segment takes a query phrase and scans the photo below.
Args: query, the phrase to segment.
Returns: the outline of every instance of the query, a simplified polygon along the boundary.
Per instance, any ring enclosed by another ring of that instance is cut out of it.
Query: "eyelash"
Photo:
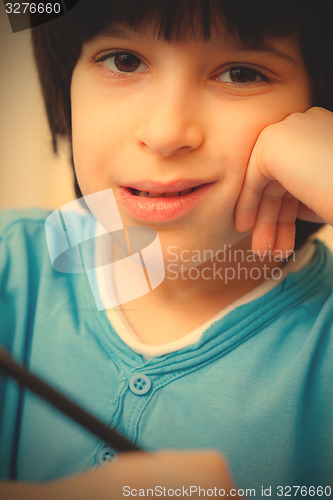
[[[98,57],[93,57],[92,62],[103,65],[103,70],[104,70],[107,75],[111,75],[112,77],[123,78],[127,78],[137,74],[136,71],[119,71],[121,70],[116,71],[109,68],[104,64],[104,61],[111,60],[118,55],[119,56],[123,55],[126,56],[131,56],[135,58],[139,61],[140,65],[145,63],[143,62],[141,57],[137,55],[133,52],[121,50],[117,50],[104,54]]]
[[[118,55],[119,56],[130,56],[135,58],[138,62],[140,67],[141,64],[145,64],[140,56],[135,54],[134,52],[121,50],[116,50],[93,58],[92,62],[103,65],[103,69],[107,75],[111,74],[113,78],[128,78],[139,73],[135,71],[129,71],[113,70],[107,67],[104,63],[104,61],[111,60]],[[234,71],[245,70],[249,72],[253,72],[253,76],[259,77],[260,81],[240,82],[224,82],[227,85],[239,86],[243,87],[263,83],[271,83],[272,81],[270,77],[264,72],[249,64],[235,63],[235,64],[226,69],[212,78],[215,81],[223,83],[223,79],[219,81],[219,77],[229,72]]]
[[[228,73],[231,74],[232,71],[244,71],[252,74],[256,78],[252,81],[246,82],[224,82],[224,83],[228,85],[241,86],[247,86],[254,85],[262,83],[270,83],[273,81],[269,78],[267,74],[251,65],[243,64],[235,64],[226,69],[222,72],[217,75],[213,80],[223,83],[223,81],[218,78]],[[257,79],[259,76],[260,80],[258,82]]]

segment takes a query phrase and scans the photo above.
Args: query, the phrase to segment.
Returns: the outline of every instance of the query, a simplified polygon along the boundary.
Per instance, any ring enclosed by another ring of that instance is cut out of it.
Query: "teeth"
[[[148,195],[148,197],[153,198],[159,197],[163,197],[164,195],[164,193],[159,193],[149,192]]]
[[[154,198],[168,196],[166,197],[171,197],[184,196],[191,193],[195,189],[193,188],[189,188],[179,192],[179,191],[175,192],[161,193],[142,191],[133,188],[132,190],[132,194],[136,196]]]
[[[172,197],[183,196],[191,193],[194,189],[193,188],[189,188],[179,192],[174,192],[166,193],[166,196]]]

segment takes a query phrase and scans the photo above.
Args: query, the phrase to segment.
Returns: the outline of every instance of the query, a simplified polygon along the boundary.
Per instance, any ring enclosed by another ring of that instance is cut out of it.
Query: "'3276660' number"
[[[13,3],[8,1],[5,5],[7,15],[8,14],[24,14],[28,13],[33,14],[37,13],[40,14],[59,14],[61,11],[61,4],[56,2],[57,3],[45,2],[35,2],[37,3],[23,2],[20,3],[18,2]]]
[[[316,498],[321,497],[330,497],[332,493],[332,488],[329,486],[278,486],[276,493],[278,497],[297,497],[295,496],[304,497],[312,497]]]

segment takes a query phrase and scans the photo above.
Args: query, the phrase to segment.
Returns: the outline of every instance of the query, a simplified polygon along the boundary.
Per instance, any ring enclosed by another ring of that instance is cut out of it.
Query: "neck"
[[[166,277],[161,285],[149,293],[135,300],[123,305],[122,309],[129,323],[143,342],[153,345],[157,345],[174,341],[186,335],[241,297],[272,277],[276,279],[280,274],[280,269],[284,263],[278,262],[268,255],[262,259],[255,256],[249,249],[250,241],[247,239],[232,247],[227,247],[205,262],[198,262],[199,254],[186,255],[187,262],[178,263],[172,267],[166,262]]]
[[[161,299],[176,300],[180,296],[204,295],[211,294],[218,295],[224,303],[229,299],[235,300],[271,278],[276,279],[281,275],[280,270],[284,262],[268,254],[262,257],[257,256],[250,250],[250,241],[249,236],[236,245],[226,245],[215,253],[209,250],[194,251],[182,255],[183,259],[173,259],[166,262],[166,276],[164,282],[156,291]]]

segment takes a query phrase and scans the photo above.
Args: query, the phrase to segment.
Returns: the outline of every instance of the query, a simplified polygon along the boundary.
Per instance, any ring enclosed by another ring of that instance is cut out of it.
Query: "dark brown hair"
[[[166,40],[179,40],[189,35],[208,40],[212,26],[224,26],[231,34],[254,47],[259,47],[269,37],[296,36],[299,41],[302,55],[310,78],[312,93],[312,105],[324,107],[333,111],[333,33],[331,26],[333,15],[333,0],[97,0],[80,0],[77,6],[64,16],[33,29],[32,34],[34,52],[53,141],[53,147],[56,152],[58,137],[65,136],[71,143],[71,119],[70,86],[73,70],[80,55],[83,44],[107,28],[110,24],[119,22],[138,29],[153,21],[156,26],[157,36]],[[296,248],[300,247],[312,233],[318,229],[321,225],[297,220],[296,227]],[[82,196],[78,185],[75,178],[75,187],[77,196]]]

